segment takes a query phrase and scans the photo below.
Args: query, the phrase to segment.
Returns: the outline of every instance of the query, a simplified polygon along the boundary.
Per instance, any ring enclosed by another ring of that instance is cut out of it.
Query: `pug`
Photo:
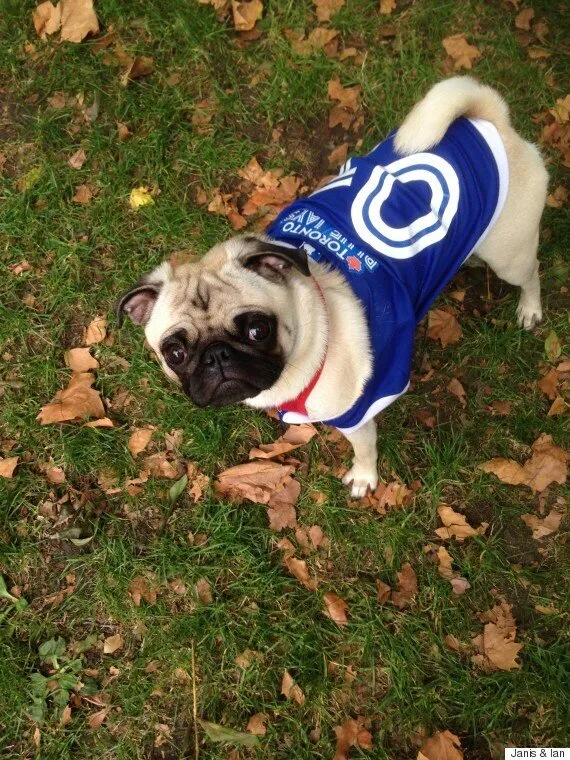
[[[374,417],[408,389],[415,327],[463,263],[474,256],[489,265],[499,278],[521,289],[517,312],[519,326],[531,330],[542,318],[537,254],[539,223],[545,202],[548,177],[537,148],[520,137],[511,126],[507,106],[498,93],[468,77],[454,77],[436,84],[408,115],[401,126],[365,156],[348,159],[336,178],[284,209],[264,235],[245,234],[215,245],[200,261],[176,266],[166,262],[144,277],[117,302],[118,324],[125,315],[142,327],[165,372],[200,407],[242,403],[258,409],[277,408],[284,423],[321,422],[336,427],[348,438],[354,450],[353,464],[343,479],[356,499],[377,486],[377,433]]]

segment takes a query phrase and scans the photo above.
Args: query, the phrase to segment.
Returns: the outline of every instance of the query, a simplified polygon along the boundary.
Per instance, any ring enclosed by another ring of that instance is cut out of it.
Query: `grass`
[[[568,348],[568,319],[562,286],[568,274],[566,210],[546,208],[541,256],[546,322],[530,335],[513,326],[517,293],[492,279],[490,301],[484,272],[466,271],[449,290],[466,286],[469,304],[460,315],[464,339],[443,351],[418,333],[415,372],[425,357],[436,373],[382,415],[379,437],[382,478],[421,482],[414,506],[380,517],[352,503],[333,473],[344,457],[320,435],[303,452],[299,522],[321,525],[331,544],[306,560],[322,580],[317,594],[306,590],[284,570],[263,507],[223,502],[209,489],[196,505],[186,494],[170,511],[165,480],[151,479],[137,496],[106,495],[97,483],[100,472],[113,470],[121,480],[139,472],[126,446],[131,429],[152,423],[159,448],[166,432],[183,428],[180,454],[210,476],[246,459],[251,445],[277,437],[276,423],[244,408],[196,410],[167,383],[133,327],[112,331],[113,344],[97,346],[99,388],[112,405],[115,430],[37,425],[36,413],[68,380],[62,352],[80,344],[82,329],[96,314],[111,313],[114,300],[139,276],[177,249],[202,253],[230,231],[226,221],[196,204],[195,189],[228,185],[252,156],[312,181],[326,171],[326,156],[345,136],[327,130],[327,82],[333,77],[362,88],[366,119],[360,139],[370,149],[443,73],[443,36],[464,31],[483,53],[474,73],[507,96],[517,128],[531,140],[540,132],[532,117],[565,95],[564,6],[537,0],[532,7],[549,25],[547,60],[532,61],[516,39],[513,9],[500,3],[401,1],[393,18],[379,18],[376,0],[349,0],[332,20],[344,47],[356,46],[367,54],[364,63],[292,55],[283,29],[310,29],[316,24],[310,1],[267,0],[258,40],[241,45],[229,25],[217,21],[212,7],[194,3],[97,1],[97,15],[106,28],[113,24],[128,52],[153,56],[156,71],[126,88],[119,86],[119,68],[89,41],[76,46],[36,40],[31,22],[32,2],[2,0],[0,17],[0,148],[5,155],[0,204],[0,442],[22,458],[15,479],[0,481],[0,575],[30,603],[24,610],[0,600],[0,753],[7,758],[193,758],[192,677],[196,679],[199,717],[243,731],[252,713],[269,714],[261,749],[232,754],[200,733],[199,757],[331,758],[335,725],[358,714],[368,718],[376,746],[370,757],[393,760],[416,757],[418,733],[449,729],[460,736],[467,760],[502,757],[502,746],[567,746],[568,673],[567,558],[563,531],[537,545],[519,515],[539,510],[538,498],[477,471],[477,463],[497,455],[520,459],[542,431],[568,447],[568,432],[560,418],[546,416],[550,403],[535,385],[546,368],[543,341],[553,328]],[[101,707],[75,697],[70,723],[60,726],[60,710],[49,697],[37,749],[31,715],[33,673],[48,673],[38,647],[63,636],[68,660],[88,635],[96,638],[79,657],[81,682],[93,681],[97,698],[112,708],[100,729],[87,722]],[[522,671],[484,674],[443,642],[448,633],[466,643],[482,629],[476,615],[492,606],[497,593],[513,604],[522,650]],[[487,536],[449,547],[457,567],[473,588],[457,598],[422,549],[434,536],[440,499],[465,512],[473,523],[491,522]],[[376,579],[395,584],[396,572],[409,560],[419,578],[418,600],[410,612],[376,603]],[[41,505],[65,496],[68,489],[81,504],[72,517],[76,535],[94,538],[82,547],[61,536]],[[100,104],[97,119],[88,124],[73,105],[54,110],[46,100],[59,91]],[[156,603],[135,606],[127,592],[133,578],[142,575],[164,585]],[[322,615],[324,592],[333,591],[348,600],[350,624],[342,629]],[[126,202],[132,188],[142,184],[160,189],[155,205],[133,213]],[[191,123],[194,103],[206,97],[218,104],[211,125],[202,133]],[[279,695],[283,670],[288,669],[307,696],[302,706]],[[49,485],[39,466],[50,459],[66,471],[67,486]],[[467,391],[466,410],[444,390],[452,376],[459,376]],[[75,187],[84,182],[99,192],[87,207],[71,203]],[[200,605],[190,590],[204,576],[212,586],[213,603]],[[493,418],[485,409],[494,400],[512,400],[511,415]],[[426,431],[415,415],[428,407],[438,415],[437,427]],[[104,656],[101,640],[118,632],[124,648]],[[248,648],[261,653],[246,670],[236,665],[235,657]],[[66,159],[82,147],[88,156],[82,170],[73,170]],[[562,170],[554,153],[547,155],[555,187]],[[545,496],[548,510],[565,492],[553,485]],[[129,124],[131,140],[117,140],[117,122]],[[180,579],[189,591],[179,596],[166,584]],[[380,23],[395,24],[395,38],[379,34]],[[16,277],[10,268],[24,260],[33,267]],[[281,125],[284,137],[277,147],[271,141],[271,130]],[[73,585],[58,605],[45,598]],[[537,613],[536,604],[560,610],[552,616]],[[18,186],[25,176],[36,180],[26,192]],[[315,490],[326,494],[322,505],[310,497]],[[349,682],[342,675],[349,666],[357,675]]]

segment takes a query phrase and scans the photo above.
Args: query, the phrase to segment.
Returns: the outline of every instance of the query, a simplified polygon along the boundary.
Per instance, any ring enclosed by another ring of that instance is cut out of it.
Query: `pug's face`
[[[165,263],[139,281],[116,305],[119,324],[126,313],[136,325],[144,325],[146,338],[158,357],[167,376],[177,382],[197,406],[222,406],[253,398],[278,380],[295,345],[296,328],[300,317],[292,291],[299,279],[310,275],[306,255],[303,251],[273,243],[260,237],[245,236],[232,239],[212,248],[200,262],[175,266]]]

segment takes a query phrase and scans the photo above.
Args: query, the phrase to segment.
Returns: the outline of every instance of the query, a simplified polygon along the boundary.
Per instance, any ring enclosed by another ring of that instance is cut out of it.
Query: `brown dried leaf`
[[[246,727],[246,731],[252,734],[257,735],[265,735],[267,731],[265,724],[269,717],[266,713],[256,713],[250,718]]]
[[[553,402],[547,414],[548,417],[559,416],[566,414],[568,412],[569,406],[561,396],[557,396]]]
[[[512,401],[498,401],[498,400],[491,403],[487,408],[493,415],[502,416],[506,416],[511,413]]]
[[[555,400],[557,396],[557,391],[559,380],[559,374],[558,369],[551,368],[547,374],[538,382],[538,386],[543,393],[551,400]]]
[[[159,452],[159,453],[146,457],[143,461],[144,470],[148,472],[148,474],[154,477],[162,477],[170,479],[174,479],[179,477],[181,469],[179,462],[172,462],[168,461],[166,452]]]
[[[93,196],[93,193],[89,187],[85,184],[81,184],[76,187],[76,191],[74,195],[71,200],[75,203],[85,205],[89,203]]]
[[[293,528],[297,526],[296,517],[295,504],[300,494],[300,486],[299,482],[291,478],[282,489],[273,494],[269,499],[267,513],[269,520],[269,526],[271,530],[279,531],[287,527]]]
[[[384,604],[389,600],[391,593],[391,589],[389,585],[380,580],[377,580],[377,600],[380,604]]]
[[[328,157],[328,166],[332,169],[337,168],[344,164],[347,158],[348,148],[349,147],[346,141],[332,150]]]
[[[201,578],[196,582],[195,587],[196,593],[200,601],[204,605],[208,605],[212,603],[213,599],[210,583],[207,578]]]
[[[5,459],[0,458],[0,477],[5,478],[12,478],[14,475],[14,471],[18,463],[19,456],[15,456],[13,457],[3,458]]]
[[[33,21],[36,32],[44,40],[48,34],[53,34],[59,30],[61,25],[61,7],[60,2],[55,6],[48,0],[40,4],[34,9],[33,16]]]
[[[93,6],[93,0],[60,0],[58,5],[61,9],[61,40],[78,43],[90,34],[96,34],[99,30],[99,26]]]
[[[99,391],[91,387],[95,379],[91,373],[79,373],[73,375],[67,388],[57,392],[53,400],[42,408],[36,419],[43,425],[57,423],[79,419],[86,419],[90,417],[103,418],[105,414]]]
[[[461,541],[468,537],[478,535],[483,535],[488,527],[488,523],[483,523],[476,529],[469,525],[464,515],[456,512],[450,507],[444,504],[440,504],[437,510],[440,518],[445,527],[436,529],[436,534],[443,539],[449,539],[454,537]]]
[[[345,626],[348,622],[346,614],[348,610],[348,605],[346,601],[335,593],[328,593],[324,595],[325,606],[324,614],[340,626]]]
[[[515,25],[517,29],[529,31],[531,28],[531,22],[535,15],[534,9],[530,8],[525,8],[516,15],[515,20]]]
[[[77,170],[81,169],[87,158],[85,151],[83,149],[79,149],[68,159],[68,163],[70,167]]]
[[[547,196],[546,203],[549,206],[553,208],[562,208],[566,203],[568,199],[569,193],[567,189],[562,185],[558,185],[552,193]]]
[[[119,633],[115,634],[115,635],[108,637],[104,640],[104,644],[103,649],[104,654],[112,654],[123,647],[124,643],[123,636]]]
[[[453,570],[452,565],[453,561],[451,556],[445,547],[441,546],[437,549],[438,571],[443,578],[450,581],[454,593],[458,595],[465,593],[472,586],[468,581]]]
[[[304,35],[298,36],[289,30],[285,30],[285,34],[291,42],[291,46],[294,52],[301,56],[306,56],[310,55],[316,51],[326,48],[339,34],[338,30],[329,29],[321,27],[317,27],[310,32],[309,36],[305,40]]]
[[[122,86],[127,87],[129,83],[137,79],[150,75],[154,70],[154,62],[152,57],[137,55],[128,65],[127,69],[121,74],[120,81]]]
[[[398,481],[393,481],[389,483],[380,483],[372,494],[368,497],[375,510],[381,514],[386,514],[387,510],[386,507],[392,507],[398,509],[409,505],[412,501],[415,492],[404,484]]]
[[[90,370],[95,370],[99,368],[99,363],[90,353],[90,349],[87,347],[83,348],[74,348],[65,352],[64,359],[67,366],[75,373],[82,373],[87,372]]]
[[[232,0],[232,10],[234,25],[237,31],[249,31],[253,29],[257,21],[262,17],[263,9],[263,4],[262,0],[249,0],[246,2],[239,2],[236,0]]]
[[[201,472],[195,462],[187,462],[186,468],[188,479],[188,491],[192,498],[194,503],[197,503],[203,495],[205,488],[209,485],[210,478]]]
[[[142,599],[143,600],[150,605],[155,604],[157,599],[157,590],[154,584],[148,579],[142,576],[136,576],[130,583],[128,592],[136,606],[139,607]]]
[[[271,459],[293,450],[305,444],[313,438],[317,431],[313,425],[309,424],[301,424],[299,425],[291,425],[284,434],[273,443],[269,444],[262,444],[257,448],[252,449],[249,453],[249,459]]]
[[[464,34],[456,34],[443,39],[442,43],[446,51],[453,61],[453,66],[456,71],[463,68],[467,69],[471,69],[475,61],[481,58],[481,52],[474,46],[469,44]]]
[[[392,11],[396,9],[396,0],[380,0],[380,5],[379,9],[381,14],[386,15],[391,15]]]
[[[47,466],[44,471],[47,481],[53,484],[61,484],[65,483],[66,479],[65,473],[63,468],[54,466]]]
[[[139,429],[134,431],[129,438],[127,446],[132,456],[135,457],[146,449],[152,437],[153,433],[152,429],[145,428],[143,429]]]
[[[447,388],[451,394],[452,394],[460,401],[461,405],[465,408],[467,404],[466,399],[466,393],[464,388],[460,381],[453,377],[448,384]]]
[[[524,646],[514,642],[516,635],[516,626],[511,611],[511,606],[501,599],[501,602],[487,612],[482,614],[480,618],[485,624],[483,634],[473,637],[472,642],[481,654],[472,655],[472,660],[487,671],[520,669],[521,665],[516,660],[519,650]]]
[[[462,336],[462,331],[458,321],[454,315],[441,309],[431,309],[428,314],[428,325],[427,336],[434,340],[440,340],[443,348],[450,344],[458,342]]]
[[[532,444],[533,454],[522,466],[513,460],[500,458],[496,458],[479,465],[480,469],[497,476],[501,481],[511,485],[524,485],[536,492],[541,492],[554,481],[561,484],[566,483],[567,473],[567,463],[570,459],[570,453],[553,444],[551,436],[543,434]]]
[[[312,0],[316,8],[317,21],[322,22],[326,22],[330,20],[331,16],[335,14],[345,4],[345,0]]]
[[[317,584],[315,580],[310,578],[306,562],[291,556],[286,556],[284,559],[284,564],[292,575],[296,577],[303,586],[312,591],[316,590]]]
[[[214,485],[217,493],[230,499],[247,499],[255,503],[268,504],[273,496],[284,488],[291,479],[294,468],[290,465],[285,465],[270,461],[255,461],[235,466],[221,473]]]
[[[402,565],[402,569],[397,574],[397,579],[398,590],[392,592],[391,600],[394,605],[400,609],[405,609],[411,606],[417,593],[418,589],[417,577],[410,563],[407,562]]]
[[[295,682],[289,672],[285,669],[283,676],[281,686],[281,692],[286,698],[291,699],[301,705],[305,703],[305,696],[300,687]]]
[[[93,319],[84,332],[83,341],[83,346],[88,346],[100,343],[105,339],[107,332],[107,327],[108,323],[106,319],[98,316]]]
[[[237,655],[235,660],[237,665],[245,669],[249,667],[253,661],[260,659],[261,655],[257,650],[246,649],[241,653]]]
[[[356,747],[367,750],[373,749],[372,735],[364,726],[364,718],[358,716],[357,719],[349,719],[334,727],[334,731],[336,736],[336,743],[335,754],[332,760],[348,760],[350,747]]]
[[[442,732],[438,732],[431,737],[425,739],[420,751],[418,753],[417,760],[463,760],[463,753],[461,750],[461,744],[459,738],[454,734],[447,730]]]
[[[538,540],[555,532],[559,527],[564,515],[562,512],[557,512],[552,510],[543,518],[533,514],[525,514],[521,515],[521,520],[532,529],[533,535],[533,539]]]

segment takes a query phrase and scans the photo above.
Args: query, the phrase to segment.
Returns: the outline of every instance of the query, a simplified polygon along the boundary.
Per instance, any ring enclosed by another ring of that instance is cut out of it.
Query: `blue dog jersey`
[[[372,373],[360,397],[350,409],[334,419],[318,420],[349,433],[356,430],[408,389],[415,326],[468,257],[484,239],[501,212],[508,189],[508,166],[504,146],[495,127],[488,121],[460,118],[451,125],[440,143],[432,150],[403,157],[394,151],[392,134],[364,157],[349,159],[341,168],[338,176],[306,198],[297,200],[280,214],[267,232],[271,238],[306,250],[312,259],[340,270],[362,303],[368,320],[372,352]],[[281,418],[286,422],[310,421],[306,415],[284,410]]]

